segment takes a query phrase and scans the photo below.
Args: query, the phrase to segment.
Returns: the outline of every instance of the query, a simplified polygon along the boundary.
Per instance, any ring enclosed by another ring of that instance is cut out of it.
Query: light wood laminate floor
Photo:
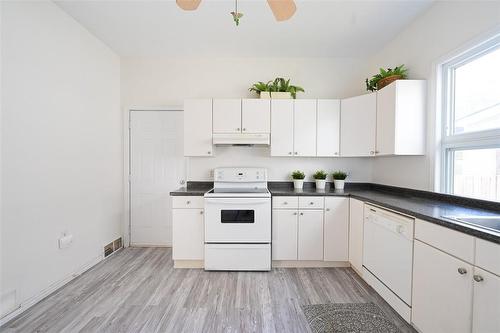
[[[373,302],[379,305],[389,318],[393,320],[402,332],[415,332],[380,297],[349,268],[276,268],[269,272],[206,272],[201,269],[174,269],[170,248],[126,248],[100,263],[2,327],[1,332],[310,332],[300,306],[306,304],[316,304],[334,302]]]

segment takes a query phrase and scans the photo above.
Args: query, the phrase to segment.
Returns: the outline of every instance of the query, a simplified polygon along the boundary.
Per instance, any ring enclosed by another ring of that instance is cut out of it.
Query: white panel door
[[[325,204],[324,229],[324,261],[348,261],[349,227],[349,198],[333,197],[325,197]]]
[[[302,100],[294,100],[294,156],[316,156],[316,100],[300,99]]]
[[[172,258],[175,260],[203,260],[204,254],[204,209],[173,209],[173,227]]]
[[[323,260],[323,210],[299,210],[298,229],[298,260]]]
[[[171,201],[168,193],[177,188],[181,181],[185,179],[185,161],[182,150],[183,132],[183,111],[130,111],[131,123],[130,136],[130,169],[131,181],[130,185],[131,215],[131,245],[155,245],[166,246],[171,245],[172,233],[172,226]]]
[[[241,133],[241,99],[213,99],[213,133]]]
[[[340,154],[343,156],[371,156],[375,155],[376,123],[376,93],[372,93],[341,100],[341,125]]]
[[[362,272],[363,248],[363,240],[364,218],[364,202],[351,198],[349,201],[349,246],[349,261],[353,268],[355,268],[360,275]]]
[[[317,102],[317,155],[322,157],[339,156],[340,148],[340,100],[332,99],[319,99]]]
[[[271,156],[293,156],[294,126],[294,109],[293,100],[271,100]]]
[[[214,152],[212,142],[212,99],[194,99],[184,101],[184,156],[214,156]]]
[[[474,280],[473,327],[473,333],[494,332],[500,332],[500,277],[483,270],[476,267],[474,269]]]
[[[270,99],[242,99],[242,133],[270,133],[270,120],[271,116],[270,111]]]
[[[297,260],[297,252],[298,214],[297,210],[278,210],[274,209],[272,213],[272,260]]]
[[[471,331],[472,323],[472,282],[473,266],[415,239],[414,247],[413,283],[412,298],[412,322],[421,332],[442,333],[465,333]]]

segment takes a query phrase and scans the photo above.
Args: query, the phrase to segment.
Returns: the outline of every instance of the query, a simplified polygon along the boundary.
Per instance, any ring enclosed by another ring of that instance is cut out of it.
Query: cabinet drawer
[[[202,196],[176,196],[172,197],[172,208],[204,208],[204,197]]]
[[[440,226],[432,223],[417,219],[415,223],[415,238],[434,247],[470,263],[474,263],[474,249],[475,245],[473,237],[463,233]]]
[[[273,208],[276,209],[297,209],[298,205],[299,197],[295,196],[280,196],[276,197],[273,197]]]
[[[475,265],[488,271],[500,276],[500,244],[493,243],[482,239],[476,239],[476,244]]]
[[[324,197],[314,197],[302,196],[304,197],[299,197],[299,208],[302,209],[323,209],[324,207]]]

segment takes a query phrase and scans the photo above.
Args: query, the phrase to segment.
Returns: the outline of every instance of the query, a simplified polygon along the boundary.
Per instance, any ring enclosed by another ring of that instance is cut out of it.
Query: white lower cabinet
[[[324,261],[348,261],[349,243],[349,198],[335,197],[326,197],[325,200],[324,227]]]
[[[363,259],[363,240],[364,218],[364,202],[356,199],[350,199],[349,208],[349,261],[352,267],[356,270],[358,274],[362,274],[363,268],[362,269]]]
[[[298,225],[298,210],[282,209],[274,209],[272,215],[272,260],[297,260],[297,247]],[[288,201],[285,201],[288,205]]]
[[[323,210],[299,210],[298,227],[298,260],[323,260]]]
[[[421,333],[452,333],[470,332],[472,324],[473,266],[415,239],[414,247],[413,286],[412,311],[412,321]]]
[[[475,266],[474,270],[473,283],[474,287],[473,306],[473,320],[472,333],[487,333],[500,332],[500,277]]]
[[[179,208],[172,210],[173,214],[173,229],[172,252],[172,256],[173,260],[203,260],[204,256],[204,209],[183,209]]]

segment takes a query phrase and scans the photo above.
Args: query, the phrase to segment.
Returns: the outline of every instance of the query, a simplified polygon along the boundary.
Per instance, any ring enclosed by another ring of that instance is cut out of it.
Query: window
[[[500,201],[500,35],[443,65],[442,69],[443,85],[443,101],[442,158],[441,188],[443,192],[470,197],[494,201]]]

